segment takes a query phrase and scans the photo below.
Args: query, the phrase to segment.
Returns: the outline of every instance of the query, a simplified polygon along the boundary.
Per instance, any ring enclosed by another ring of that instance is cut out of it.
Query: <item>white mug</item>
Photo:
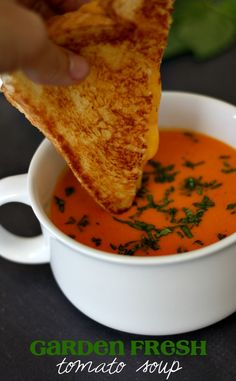
[[[57,229],[50,220],[47,213],[55,184],[65,165],[64,161],[49,142],[45,139],[33,157],[28,174],[9,177],[0,181],[0,204],[16,201],[28,204],[32,207],[42,227],[42,235],[35,238],[27,238],[17,237],[0,227],[0,253],[4,258],[21,263],[35,264],[49,262],[58,285],[66,296],[78,309],[91,318],[107,326],[130,333],[150,335],[164,335],[180,333],[202,328],[220,320],[236,311],[236,233],[212,245],[188,253],[158,257],[129,257],[102,252],[74,241]],[[224,102],[203,96],[185,93],[171,92],[163,92],[159,122],[162,127],[169,126],[186,128],[213,136],[236,148],[236,108]]]

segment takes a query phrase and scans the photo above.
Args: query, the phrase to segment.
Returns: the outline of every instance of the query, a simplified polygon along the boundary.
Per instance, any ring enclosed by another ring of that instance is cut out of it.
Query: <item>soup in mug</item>
[[[202,134],[184,130],[160,130],[160,147],[155,157],[147,163],[144,171],[142,185],[138,192],[131,209],[119,215],[112,215],[102,209],[80,185],[69,169],[62,174],[55,188],[51,204],[50,216],[52,221],[64,234],[81,243],[106,252],[123,255],[136,256],[156,256],[185,253],[211,244],[223,239],[236,231],[236,150],[228,145],[211,137]]]

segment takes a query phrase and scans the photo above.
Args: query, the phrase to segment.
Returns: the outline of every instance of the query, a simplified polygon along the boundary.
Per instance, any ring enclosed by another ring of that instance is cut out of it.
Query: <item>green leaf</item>
[[[178,28],[175,23],[174,23],[171,28],[171,32],[170,32],[168,44],[166,49],[164,58],[167,59],[171,58],[171,57],[183,54],[188,50],[188,48],[184,41],[181,40],[179,36],[179,32]]]
[[[236,1],[234,0],[220,0],[218,6],[218,11],[225,15],[226,16],[230,19],[235,23],[236,23]]]
[[[236,39],[236,0],[177,0],[176,2],[174,14],[174,21],[170,32],[169,43],[167,48],[165,57],[168,58],[175,55],[187,52],[192,52],[198,59],[205,59],[220,53],[222,51],[233,44]]]

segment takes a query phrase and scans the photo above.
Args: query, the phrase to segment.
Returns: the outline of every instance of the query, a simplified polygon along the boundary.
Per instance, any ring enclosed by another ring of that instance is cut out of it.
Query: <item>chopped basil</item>
[[[135,254],[135,253],[140,247],[140,245],[138,244],[134,245],[133,247],[129,248],[124,245],[119,245],[118,248],[118,254],[123,255],[131,256]]]
[[[187,208],[183,208],[184,214],[185,212],[185,217],[181,218],[177,223],[182,224],[181,229],[185,234],[187,236],[190,238],[190,234],[183,231],[182,226],[185,225],[183,226],[189,225],[198,226],[202,220],[202,218],[207,210],[210,208],[215,206],[215,203],[206,196],[204,196],[202,200],[198,202],[193,203],[196,209],[196,211],[192,211],[191,209]]]
[[[226,162],[223,162],[223,166],[224,166],[222,170],[220,171],[226,174],[228,174],[235,173],[236,171],[236,167],[233,167],[230,163]]]
[[[197,202],[193,203],[193,205],[201,210],[205,211],[209,209],[210,207],[214,207],[215,206],[215,202],[211,200],[208,196],[204,196],[201,202]]]
[[[76,219],[75,218],[71,216],[72,217],[69,217],[67,221],[64,223],[67,225],[71,225],[76,223]]]
[[[200,246],[204,246],[204,243],[200,240],[196,240],[192,243],[199,245]]]
[[[68,234],[68,238],[69,237],[73,239],[76,239],[76,236],[73,234]]]
[[[187,226],[188,225],[182,225],[184,226],[180,226],[180,228],[184,234],[187,238],[193,238],[193,235]]]
[[[226,209],[228,210],[232,210],[236,209],[236,203],[231,203],[227,205]]]
[[[110,243],[110,248],[111,246],[112,250],[115,250],[113,251],[117,250],[117,246],[113,245],[115,244]]]
[[[169,234],[172,233],[172,229],[169,227],[162,229],[158,229],[155,225],[146,223],[144,221],[136,220],[134,222],[127,220],[123,220],[113,217],[116,221],[127,225],[135,229],[147,234],[142,235],[141,239],[136,241],[132,241],[118,246],[118,254],[128,255],[132,255],[138,250],[142,250],[147,251],[147,249],[158,250],[160,249],[159,242],[160,238]],[[117,249],[114,245],[110,245],[113,250]]]
[[[231,158],[231,156],[229,155],[220,155],[219,158],[220,159],[226,160]]]
[[[202,210],[198,210],[195,212],[194,212],[188,208],[183,208],[184,214],[185,212],[185,217],[180,219],[179,223],[189,224],[193,224],[197,226],[198,226],[200,222],[204,212]]]
[[[75,188],[71,186],[67,187],[65,189],[65,195],[68,197],[74,193],[75,193]]]
[[[182,189],[186,195],[190,196],[193,192],[195,192],[200,195],[204,194],[203,193],[203,190],[208,189],[214,190],[222,186],[222,183],[217,182],[217,180],[209,181],[211,182],[204,181],[202,180],[202,176],[198,177],[191,177],[185,178],[183,182]]]
[[[182,238],[186,237],[190,239],[193,238],[192,228],[199,225],[204,215],[208,209],[215,206],[215,203],[208,196],[204,196],[201,201],[193,203],[195,210],[192,210],[188,208],[182,208],[185,216],[176,220],[176,216],[177,210],[173,208],[168,209],[168,213],[171,218],[171,223],[176,223],[173,226],[165,227],[162,229],[157,228],[154,224],[147,223],[143,221],[135,219],[133,220],[125,220],[113,217],[115,221],[125,224],[135,229],[143,232],[142,238],[138,241],[134,241],[119,245],[118,248],[118,253],[126,255],[133,255],[136,251],[141,249],[146,251],[148,247],[153,250],[158,250],[160,247],[159,242],[162,237],[170,234],[176,231],[177,234]],[[155,209],[157,204],[155,204],[151,195],[149,195],[149,205],[154,203]],[[115,246],[111,246],[113,250],[116,250]],[[163,212],[162,208],[157,211]]]
[[[227,234],[219,233],[217,235],[218,240],[222,240],[226,238],[227,236]]]
[[[195,134],[189,131],[185,131],[183,134],[187,137],[191,139],[192,141],[192,142],[196,143],[200,142],[199,141]]]
[[[199,166],[203,165],[205,162],[203,161],[199,161],[201,162],[194,163],[189,160],[185,160],[185,163],[184,161],[183,166],[189,168],[194,169]]]
[[[172,200],[170,200],[165,197],[160,203],[156,203],[154,200],[152,195],[147,195],[146,200],[147,200],[147,204],[141,207],[137,207],[137,212],[133,215],[130,217],[133,218],[138,217],[145,211],[149,209],[155,209],[160,212],[167,213],[168,213],[168,209],[165,209],[168,204],[174,201]]]
[[[159,238],[167,235],[171,233],[172,233],[172,229],[170,228],[165,228],[161,230],[160,230],[155,233],[156,238]]]
[[[176,215],[178,211],[177,208],[169,208],[168,211],[169,217],[170,215],[170,221],[171,223],[175,223],[176,221]]]
[[[89,219],[87,215],[83,215],[81,219],[77,222],[77,226],[81,232],[82,231],[84,230],[82,229],[89,225]]]
[[[98,247],[101,245],[102,241],[102,239],[100,238],[93,237],[91,238],[91,242],[93,242],[97,248]]]
[[[155,250],[159,250],[160,246],[159,248],[158,240],[153,237],[142,236],[142,238],[138,241],[132,241],[125,243],[127,244],[122,244],[118,246],[118,254],[131,256],[135,254],[138,250],[141,250],[147,252],[148,249]]]
[[[184,253],[188,252],[188,250],[186,248],[182,247],[178,247],[177,249],[177,253],[181,254]]]
[[[164,192],[164,196],[162,200],[158,203],[154,202],[153,195],[149,194],[146,196],[147,204],[141,207],[137,207],[137,212],[129,218],[133,218],[138,217],[144,212],[149,209],[155,209],[159,212],[165,213],[170,215],[171,217],[171,222],[173,222],[177,210],[176,208],[172,208],[166,209],[166,208],[169,204],[173,202],[173,200],[169,199],[169,195],[175,191],[175,187],[171,186]]]
[[[65,201],[57,196],[54,196],[54,200],[57,206],[59,211],[62,213],[64,213],[65,209]]]
[[[134,222],[127,220],[123,220],[116,217],[113,217],[114,220],[121,223],[125,224],[137,230],[145,231],[146,232],[151,231],[156,229],[155,226],[156,225],[146,223],[142,221],[136,220],[134,220]]]
[[[196,227],[200,225],[209,209],[215,206],[215,202],[212,197],[208,197],[209,193],[215,194],[210,190],[214,190],[224,185],[218,180],[205,178],[205,171],[203,176],[190,176],[185,178],[181,175],[177,176],[180,173],[174,164],[164,164],[154,160],[149,160],[147,169],[143,174],[142,183],[135,200],[133,204],[135,207],[135,214],[130,213],[127,217],[112,217],[116,222],[127,225],[132,229],[136,230],[137,239],[126,242],[121,241],[117,244],[110,243],[110,247],[112,251],[122,255],[131,256],[141,252],[145,255],[150,255],[152,251],[156,251],[160,250],[162,242],[169,239],[169,235],[174,234],[179,243],[176,251],[179,253],[187,252],[188,242],[196,249],[206,245],[201,239],[196,239],[198,235],[195,236]],[[80,216],[81,218],[66,215],[64,217],[65,225],[74,225],[82,233],[90,223],[90,217],[85,214]],[[54,199],[59,211],[63,213],[65,209],[67,198],[75,193],[76,189],[72,186],[63,187],[65,199],[55,196]],[[204,160],[197,159],[194,161],[187,159],[188,155],[182,155],[182,173],[195,174],[187,169],[184,173],[184,167],[188,168],[192,170],[205,164]],[[217,168],[224,173],[231,173],[236,172],[236,168],[231,165],[230,155],[220,155],[218,164],[222,166]],[[158,186],[162,193],[156,200],[150,192],[149,185],[150,180],[160,184]],[[236,213],[236,201],[232,198],[230,203],[225,202],[225,210],[228,210],[230,214]],[[99,247],[102,243],[102,239],[96,236],[89,235],[90,245],[94,247]],[[195,143],[198,143],[198,136],[188,131],[183,134]],[[146,215],[151,208],[155,219],[149,222],[144,219]],[[219,241],[227,237],[227,235],[223,233],[215,233]],[[189,199],[184,203],[187,199],[183,196],[192,196],[194,193],[196,197],[193,200]],[[68,234],[69,237],[76,239],[76,234]],[[100,225],[100,222],[94,220],[93,225]],[[180,206],[176,209],[176,205],[179,200]],[[187,142],[191,149],[191,141]],[[175,181],[175,186],[171,185]],[[226,230],[221,228],[217,230]]]
[[[174,192],[175,191],[175,187],[174,186],[170,186],[170,187],[166,189],[164,196],[164,199],[168,198],[170,194]]]
[[[150,174],[154,175],[154,181],[157,183],[170,183],[174,181],[176,176],[179,172],[178,171],[174,171],[175,166],[172,164],[165,166],[163,165],[159,162],[152,160],[151,160],[147,163],[153,168],[153,172],[148,172],[148,174]]]
[[[183,239],[184,238],[184,234],[182,232],[178,231],[176,231],[176,233],[179,237]]]

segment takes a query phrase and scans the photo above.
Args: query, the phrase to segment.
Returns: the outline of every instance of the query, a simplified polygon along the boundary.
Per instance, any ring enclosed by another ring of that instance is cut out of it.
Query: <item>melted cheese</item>
[[[158,149],[159,143],[158,117],[158,111],[160,102],[161,94],[161,87],[160,78],[156,72],[155,73],[153,72],[150,79],[150,87],[151,93],[153,96],[153,107],[149,120],[149,130],[148,134],[146,138],[147,140],[147,144],[146,161],[147,161],[154,157]]]

